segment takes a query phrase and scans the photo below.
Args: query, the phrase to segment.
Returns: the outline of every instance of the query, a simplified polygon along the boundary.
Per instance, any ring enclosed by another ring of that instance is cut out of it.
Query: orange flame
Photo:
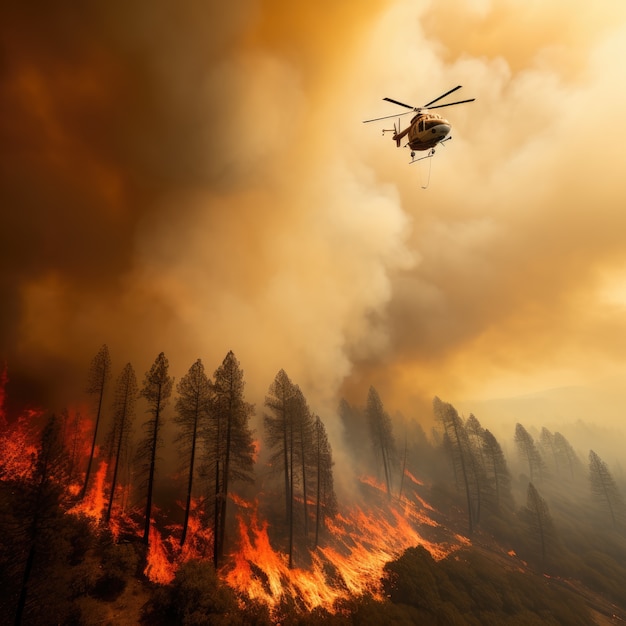
[[[150,528],[149,539],[149,547],[147,557],[147,564],[144,570],[144,574],[150,581],[161,584],[168,584],[174,579],[176,567],[169,559],[162,540],[161,535],[153,523]]]
[[[263,602],[274,610],[284,598],[290,597],[308,611],[320,606],[333,613],[338,601],[367,593],[380,597],[380,580],[385,564],[397,557],[407,548],[418,545],[426,547],[436,559],[444,558],[466,540],[462,537],[455,537],[456,542],[444,544],[426,541],[414,527],[415,523],[424,523],[421,516],[406,517],[401,504],[395,502],[380,508],[373,507],[367,511],[356,505],[326,522],[331,535],[328,544],[310,553],[311,565],[308,569],[288,568],[288,556],[270,546],[267,521],[259,522],[256,505],[247,504],[247,510],[239,512],[239,548],[232,556],[235,566],[225,574],[227,583],[245,597]],[[424,516],[432,527],[438,523]]]
[[[0,478],[14,480],[28,479],[31,475],[33,468],[33,462],[37,454],[37,445],[38,429],[33,425],[44,412],[33,410],[26,410],[12,427],[4,424],[5,427],[0,435]]]
[[[271,545],[267,521],[258,519],[258,502],[250,502],[231,492],[228,496],[238,508],[238,548],[230,557],[232,562],[220,572],[227,582],[241,597],[261,601],[275,611],[289,598],[301,609],[310,611],[320,606],[334,613],[341,601],[368,593],[381,598],[380,581],[385,565],[411,546],[422,545],[437,559],[441,559],[468,542],[466,538],[443,531],[436,520],[436,511],[420,496],[424,484],[407,471],[406,475],[410,482],[401,498],[389,497],[384,484],[369,476],[361,477],[362,491],[367,493],[370,503],[345,507],[335,517],[326,519],[322,545],[307,551],[301,546],[295,560],[298,566],[290,569],[288,556]],[[202,522],[200,502],[193,501],[185,545],[179,546],[181,526],[151,523],[145,573],[147,579],[159,584],[170,584],[180,564],[190,559],[208,557],[213,541],[212,530]],[[5,373],[0,372],[0,476],[28,477],[37,449],[37,433],[32,424],[41,413],[32,412],[23,415],[12,428],[6,427],[3,411]],[[86,497],[67,512],[87,515],[97,523],[101,521],[107,506],[107,463],[102,461],[93,477]],[[109,527],[117,538],[122,530],[141,535],[135,514],[127,514],[123,506],[115,505]],[[66,443],[78,443],[73,449],[83,458],[90,452],[84,423],[71,433],[77,437]],[[117,490],[127,490],[128,486],[118,485]],[[433,536],[446,538],[434,542]],[[166,529],[163,537],[159,529]],[[78,491],[75,484],[70,490]],[[255,442],[257,454],[260,446]],[[306,560],[306,567],[299,567]]]
[[[94,477],[92,485],[83,499],[83,500],[69,511],[71,513],[81,513],[91,518],[96,522],[101,521],[106,504],[105,491],[105,484],[107,469],[107,463],[102,461],[97,472]]]

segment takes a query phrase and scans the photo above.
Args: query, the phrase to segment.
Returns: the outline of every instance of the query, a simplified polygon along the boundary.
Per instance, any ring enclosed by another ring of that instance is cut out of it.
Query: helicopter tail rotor
[[[400,146],[401,139],[399,135],[401,126],[400,125],[400,120],[398,117],[398,124],[397,129],[394,121],[394,138],[396,142],[397,147],[401,147]]]

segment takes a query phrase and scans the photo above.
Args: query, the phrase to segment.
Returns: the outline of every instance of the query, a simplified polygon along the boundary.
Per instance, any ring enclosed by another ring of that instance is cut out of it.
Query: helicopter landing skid
[[[435,149],[433,146],[425,156],[416,159],[415,156],[416,152],[411,150],[411,156],[412,160],[408,163],[411,164],[425,159],[432,158],[435,154]],[[452,137],[448,137],[438,143],[437,145],[445,145],[445,141],[446,142],[452,139]]]
[[[410,164],[426,159],[431,158],[433,157],[435,153],[435,149],[433,147],[428,153],[428,154],[422,157],[416,159],[415,157],[415,153],[413,150],[411,153],[411,157],[412,159],[409,164]]]

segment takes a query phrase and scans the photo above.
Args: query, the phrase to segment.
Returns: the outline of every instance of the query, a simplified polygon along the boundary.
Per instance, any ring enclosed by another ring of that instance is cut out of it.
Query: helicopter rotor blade
[[[475,98],[471,98],[473,99],[469,99],[450,103],[446,104],[438,105],[433,107],[429,107],[429,109],[434,109],[446,107],[470,102],[475,101]]]
[[[389,102],[390,102],[403,107],[408,108],[412,110],[416,110],[418,109],[414,107],[392,99],[386,97],[382,99]]]
[[[392,115],[371,119],[362,121],[364,122],[362,123],[367,123],[392,118],[394,118],[398,115],[396,114]],[[413,111],[406,111],[408,112],[398,114],[401,116],[401,115],[405,115],[412,112]]]
[[[423,104],[423,108],[429,107],[432,104],[442,99],[448,95],[463,87],[459,84],[458,86],[441,95],[435,99],[424,105]]]

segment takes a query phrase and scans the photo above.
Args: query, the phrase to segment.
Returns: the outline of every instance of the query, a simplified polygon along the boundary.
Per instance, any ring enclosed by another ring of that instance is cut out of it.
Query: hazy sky
[[[11,3],[0,10],[0,251],[0,354],[25,395],[65,402],[72,387],[82,388],[85,368],[102,343],[109,344],[116,373],[130,360],[141,377],[162,350],[179,379],[199,356],[211,373],[232,348],[245,371],[250,401],[259,404],[279,368],[284,368],[319,412],[335,406],[339,392],[362,404],[372,383],[389,409],[412,415],[428,414],[433,395],[464,408],[495,398],[533,394],[557,387],[590,387],[597,419],[621,415],[626,398],[615,391],[626,377],[626,64],[626,4],[622,1],[416,0],[297,3],[282,0],[221,2],[144,0],[61,7],[50,2]],[[452,139],[432,160],[408,166],[410,156],[380,132],[394,120],[364,125],[361,120],[404,111],[382,100],[383,96],[421,105],[458,84],[464,85],[451,99],[477,98],[475,102],[440,111],[452,122]]]

